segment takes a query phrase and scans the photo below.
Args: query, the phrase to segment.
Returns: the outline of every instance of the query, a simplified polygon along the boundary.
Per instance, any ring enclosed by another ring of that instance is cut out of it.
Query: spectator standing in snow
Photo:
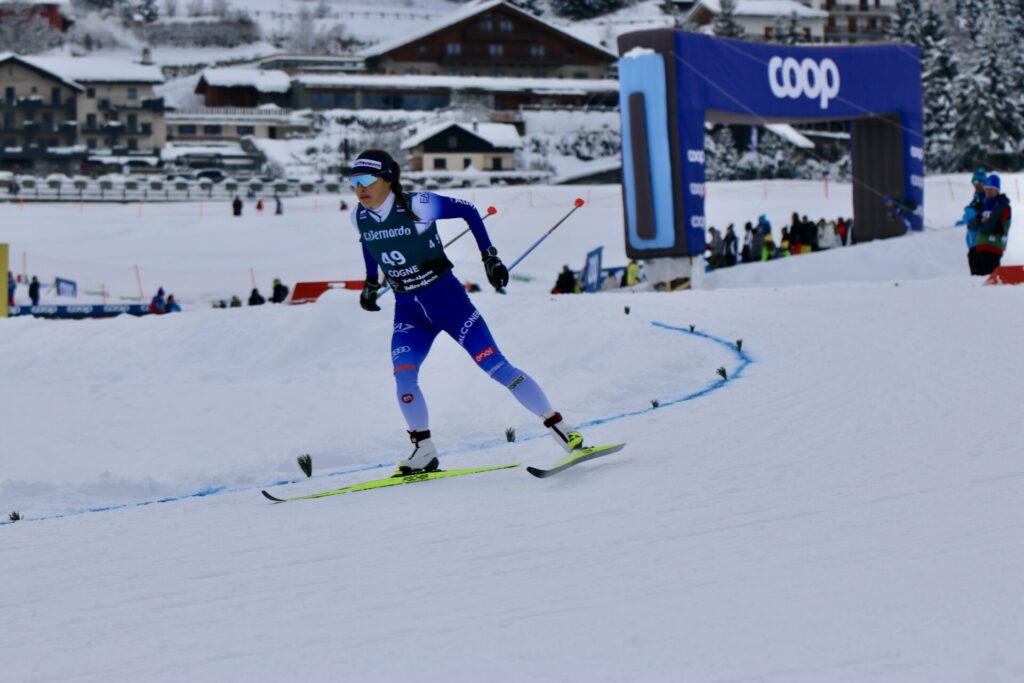
[[[38,306],[40,297],[40,284],[36,276],[33,276],[29,288],[29,296],[33,306]]]
[[[8,284],[7,288],[8,304],[10,306],[15,306],[14,300],[16,288],[16,282],[14,277],[11,271],[9,271],[8,276]]]
[[[761,234],[761,238],[765,238],[772,233],[772,228],[771,224],[763,213],[758,218],[758,222],[757,226],[758,230]]]
[[[275,215],[283,215],[283,203],[279,195],[275,194],[274,198],[275,200]]]
[[[248,303],[249,306],[253,306],[262,305],[266,303],[265,298],[259,293],[258,288],[254,288],[249,298]]]
[[[741,261],[744,263],[748,263],[752,261],[753,243],[753,230],[751,222],[746,222],[744,229],[744,233],[741,252]]]
[[[968,250],[974,247],[985,197],[984,185],[988,177],[984,167],[979,167],[972,176],[971,181],[974,191],[971,202],[965,207],[963,216],[957,225],[966,225],[966,242]]]
[[[762,260],[762,251],[764,246],[765,234],[762,232],[760,224],[758,226],[752,229],[751,246],[751,260],[755,262]],[[768,233],[770,235],[770,229]]]
[[[801,239],[801,235],[803,231],[803,225],[798,214],[794,212],[791,217],[791,221],[788,232],[784,229],[782,239],[779,246],[787,252],[785,255],[797,255],[801,253],[802,244]],[[783,248],[782,244],[789,245]]]
[[[273,303],[283,303],[288,298],[289,288],[282,283],[280,279],[274,279],[272,294],[270,301]]]
[[[232,203],[233,215],[237,217],[242,215],[243,203],[240,196],[236,195]]]
[[[711,227],[709,230],[710,241],[707,243],[706,248],[709,253],[708,262],[708,266],[713,269],[721,267],[724,257],[724,242],[716,227]]]
[[[732,223],[727,226],[726,234],[723,241],[724,247],[724,266],[729,267],[733,266],[737,263],[738,245],[738,239],[734,231]]]
[[[975,245],[969,252],[969,261],[972,275],[989,275],[998,267],[1007,244],[1012,215],[1008,197],[1001,193],[1001,178],[996,174],[990,174],[984,186],[986,196],[982,208]]]
[[[166,310],[165,292],[162,287],[158,289],[157,294],[152,299],[149,308],[150,313],[157,315],[165,314]]]
[[[165,308],[165,313],[181,312],[181,308],[177,302],[172,294],[167,297]]]
[[[847,225],[845,220],[841,216],[837,222],[836,227],[839,240],[841,246],[846,246],[847,242]]]
[[[257,202],[256,207],[255,207],[257,212],[262,212],[264,208],[263,198],[260,198]]]
[[[572,271],[568,265],[563,265],[563,269],[559,274],[552,292],[554,294],[570,294],[575,293],[576,287],[576,278]]]
[[[776,247],[772,233],[768,232],[764,237],[763,245],[760,257],[762,261],[767,261],[776,258]]]
[[[791,255],[791,249],[790,230],[784,227],[782,230],[779,244],[777,254],[778,257],[786,257]]]
[[[639,265],[636,261],[631,259],[627,265],[624,272],[624,278],[625,286],[633,286],[639,284],[640,280],[640,270]]]

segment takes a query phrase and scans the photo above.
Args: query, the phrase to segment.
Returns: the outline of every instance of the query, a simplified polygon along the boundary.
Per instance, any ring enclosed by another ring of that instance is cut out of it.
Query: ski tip
[[[548,472],[531,466],[527,466],[526,470],[532,475],[539,478],[544,478]]]
[[[276,497],[270,494],[265,490],[261,490],[262,495],[268,499],[274,502],[286,502],[285,500]]]

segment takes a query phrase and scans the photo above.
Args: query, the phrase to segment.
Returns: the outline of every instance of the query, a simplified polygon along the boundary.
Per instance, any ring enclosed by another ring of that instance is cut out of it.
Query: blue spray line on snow
[[[713,382],[701,389],[660,403],[658,407],[650,407],[621,413],[580,423],[578,427],[582,428],[601,425],[627,418],[639,416],[674,405],[700,398],[720,389],[742,376],[743,370],[755,361],[748,353],[737,347],[736,343],[698,330],[674,326],[652,321],[654,327],[698,337],[714,342],[732,351],[740,362],[725,378]],[[136,503],[120,504],[98,507],[40,517],[24,518],[18,521],[40,521],[56,519],[90,513],[102,512],[182,501],[194,498],[294,484],[308,481],[308,478],[277,481],[271,484],[257,487],[250,486],[230,488],[223,486],[211,486],[191,494],[169,497]],[[499,439],[494,439],[444,451],[446,456],[461,455],[500,446],[509,442]],[[318,475],[314,478],[341,476],[390,467],[393,462],[362,466]],[[548,433],[544,432],[517,439],[518,443],[548,438]],[[0,520],[0,526],[15,523],[7,520]]]

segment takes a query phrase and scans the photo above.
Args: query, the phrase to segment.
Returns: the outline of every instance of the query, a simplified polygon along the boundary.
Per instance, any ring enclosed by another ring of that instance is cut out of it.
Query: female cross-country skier
[[[461,218],[467,222],[480,250],[487,279],[497,290],[507,285],[510,274],[498,256],[475,206],[467,201],[430,193],[405,193],[400,180],[400,166],[383,150],[366,150],[352,164],[350,183],[360,203],[351,214],[353,224],[359,232],[366,268],[366,278],[359,305],[367,311],[380,311],[376,301],[381,286],[378,276],[378,265],[395,294],[394,325],[391,346],[397,395],[414,450],[397,463],[396,477],[438,469],[438,453],[430,434],[428,409],[418,383],[419,370],[436,336],[443,331],[463,347],[477,365],[493,379],[505,386],[526,409],[537,415],[566,452],[582,447],[583,437],[554,410],[537,382],[503,356],[479,311],[472,304],[444,252],[435,221],[441,219]]]

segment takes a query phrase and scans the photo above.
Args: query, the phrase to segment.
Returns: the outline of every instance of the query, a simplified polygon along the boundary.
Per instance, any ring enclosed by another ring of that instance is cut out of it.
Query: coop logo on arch
[[[840,88],[840,75],[838,67],[832,59],[824,58],[819,63],[808,57],[799,61],[792,57],[783,58],[776,55],[770,59],[768,65],[768,80],[772,93],[778,98],[793,98],[806,97],[812,99],[819,99],[820,109],[828,109],[829,101],[838,95]]]

